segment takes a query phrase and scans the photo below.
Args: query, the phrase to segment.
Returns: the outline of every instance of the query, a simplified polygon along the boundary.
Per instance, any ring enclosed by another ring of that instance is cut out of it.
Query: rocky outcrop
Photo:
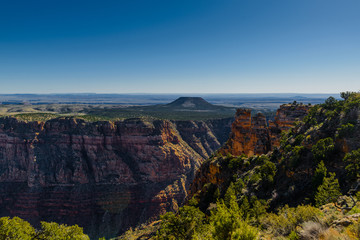
[[[235,121],[232,125],[230,138],[224,148],[219,151],[223,154],[229,153],[233,155],[240,155],[244,154],[249,156],[256,155],[268,152],[270,149],[269,133],[265,116],[260,113],[253,117],[251,115],[251,110],[243,109],[238,109],[236,113]]]
[[[201,192],[206,194],[200,196],[200,202],[206,202],[204,211],[208,205],[206,201],[207,194],[215,194],[213,192],[217,187],[221,191],[223,185],[227,187],[226,183],[232,178],[232,171],[222,161],[227,158],[226,155],[230,153],[231,155],[236,156],[244,155],[249,156],[265,154],[272,150],[275,147],[279,146],[279,141],[281,136],[281,132],[288,130],[292,127],[295,121],[303,119],[308,112],[310,106],[290,104],[285,105],[281,105],[278,110],[274,121],[267,121],[266,117],[260,113],[254,116],[251,115],[251,110],[245,109],[238,109],[233,124],[232,122],[230,137],[223,147],[218,150],[219,155],[205,162],[197,172],[194,180],[190,187],[188,199]],[[211,186],[218,186],[212,189]],[[210,186],[210,189],[204,189]]]
[[[279,146],[280,142],[281,132],[289,130],[289,128],[293,127],[294,123],[301,120],[307,115],[310,108],[310,106],[309,105],[297,104],[284,104],[280,106],[280,107],[277,111],[276,116],[274,121],[269,121],[269,131],[270,139],[272,146]]]
[[[334,227],[345,226],[345,227],[355,223],[359,221],[360,217],[360,213],[356,213],[348,216],[345,216],[344,218],[333,221],[331,225]]]
[[[241,155],[243,154],[247,156],[259,155],[267,153],[274,147],[279,146],[280,139],[282,131],[285,131],[292,127],[295,121],[300,120],[308,114],[309,107],[308,105],[298,104],[288,104],[284,105],[281,105],[278,110],[274,121],[267,122],[266,117],[260,113],[254,116],[251,115],[251,110],[245,109],[238,109],[236,113],[235,120],[232,125],[229,139],[223,148],[219,152],[224,155],[228,153],[235,155]]]
[[[232,119],[215,120],[206,122],[197,121],[181,122],[158,120],[131,119],[114,122],[107,121],[90,123],[74,118],[53,119],[46,122],[24,122],[11,118],[0,118],[0,216],[19,216],[35,225],[41,220],[80,225],[93,237],[101,236],[114,237],[129,227],[148,220],[167,210],[176,209],[188,195],[186,190],[201,162],[224,143],[224,132],[229,132]]]

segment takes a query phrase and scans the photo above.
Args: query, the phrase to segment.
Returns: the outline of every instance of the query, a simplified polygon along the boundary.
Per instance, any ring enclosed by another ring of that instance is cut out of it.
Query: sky
[[[150,0],[37,0],[33,1],[1,0],[0,5],[0,93],[162,93],[337,93],[343,91],[360,91],[360,0]]]

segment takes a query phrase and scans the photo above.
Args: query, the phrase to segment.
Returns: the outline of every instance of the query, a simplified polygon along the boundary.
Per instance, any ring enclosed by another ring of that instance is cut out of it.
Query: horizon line
[[[302,92],[249,92],[227,93],[223,92],[211,93],[212,92],[206,93],[184,93],[186,92],[178,93],[163,93],[165,92],[159,93],[144,92],[124,93],[112,93],[90,92],[63,92],[55,93],[57,92],[47,93],[26,92],[24,93],[0,93],[0,95],[67,95],[65,94],[77,95],[75,94],[83,95],[87,94],[92,95],[100,94],[105,95],[179,95],[183,94],[187,95],[196,94],[218,95],[223,94],[229,95],[234,94],[325,94],[341,94],[341,90],[340,92],[308,92],[310,93]]]

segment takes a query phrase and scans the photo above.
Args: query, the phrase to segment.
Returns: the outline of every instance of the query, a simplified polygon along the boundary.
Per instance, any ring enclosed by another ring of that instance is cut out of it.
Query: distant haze
[[[324,102],[327,97],[332,96],[336,98],[340,97],[338,93],[334,94],[311,94],[297,93],[293,94],[289,93],[275,94],[264,93],[260,94],[187,94],[106,94],[102,94],[89,93],[85,94],[0,94],[0,104],[30,104],[34,105],[39,104],[109,104],[132,105],[143,105],[166,104],[171,102],[181,97],[200,97],[213,104],[240,107],[249,107],[265,105],[273,105],[275,109],[281,104],[295,101],[302,102],[306,104],[310,103],[315,104]]]
[[[2,1],[0,5],[0,93],[84,93],[88,92],[105,93],[282,93],[335,93],[360,90],[360,0],[355,0],[275,0],[212,1],[208,0],[136,0],[130,1],[120,0],[98,1],[78,0],[74,1],[66,0],[60,1],[38,0],[34,1]]]

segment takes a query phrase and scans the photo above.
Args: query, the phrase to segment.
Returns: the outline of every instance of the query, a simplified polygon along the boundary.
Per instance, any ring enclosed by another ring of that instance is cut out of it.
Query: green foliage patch
[[[330,172],[329,177],[325,177],[323,180],[323,183],[319,186],[315,195],[315,202],[318,207],[327,203],[337,201],[338,197],[342,195],[341,193],[339,184],[338,179],[335,178],[335,173],[331,173]]]
[[[54,222],[41,222],[41,228],[37,229],[33,228],[28,222],[17,217],[10,218],[8,217],[2,217],[0,220],[0,239],[5,239],[24,240],[89,240],[89,237],[83,233],[83,229],[77,225],[69,226],[62,224],[58,224]]]
[[[307,221],[316,221],[319,215],[321,215],[321,211],[314,207],[307,205],[305,206],[301,205],[295,208],[291,208],[286,205],[278,210],[278,213],[269,213],[263,217],[261,221],[261,225],[265,230],[269,232],[275,236],[289,236],[292,232],[296,231],[296,227],[303,223]]]
[[[24,240],[28,240],[32,239],[35,234],[35,230],[28,222],[21,219],[17,217],[11,218],[7,217],[4,217],[0,218],[0,239],[5,239]]]
[[[347,174],[351,179],[355,179],[360,178],[360,149],[358,149],[346,154],[343,160],[347,165],[345,168],[347,172]]]
[[[311,150],[314,156],[314,159],[319,162],[319,161],[323,160],[327,160],[327,159],[334,150],[335,149],[334,142],[332,138],[328,137],[329,138],[321,139],[313,146]]]

